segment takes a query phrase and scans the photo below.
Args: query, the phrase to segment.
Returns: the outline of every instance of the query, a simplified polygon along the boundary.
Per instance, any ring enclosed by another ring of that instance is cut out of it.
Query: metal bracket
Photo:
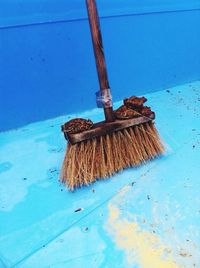
[[[112,97],[110,91],[110,89],[103,89],[105,90],[101,90],[97,92],[96,93],[96,99],[97,107],[100,108],[107,108],[112,107]]]

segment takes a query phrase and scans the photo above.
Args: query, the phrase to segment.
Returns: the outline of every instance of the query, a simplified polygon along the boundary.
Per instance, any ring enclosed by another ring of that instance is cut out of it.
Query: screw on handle
[[[96,2],[95,0],[86,0],[87,9],[88,13],[90,27],[94,52],[97,70],[100,87],[101,90],[109,89],[109,84],[107,72],[106,67],[104,52],[103,47],[101,32],[100,27],[99,18],[97,9]],[[108,108],[104,108],[104,110],[105,118],[107,122],[111,122],[115,120],[115,119],[112,106]]]

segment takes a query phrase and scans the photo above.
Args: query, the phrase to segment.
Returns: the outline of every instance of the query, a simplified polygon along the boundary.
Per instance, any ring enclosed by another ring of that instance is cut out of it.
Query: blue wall
[[[84,1],[67,1],[40,0],[35,1],[15,0],[1,0],[0,7],[0,131],[20,126],[30,122],[41,120],[63,114],[95,107],[94,92],[98,90],[98,86],[88,24],[84,5]],[[139,6],[137,0],[126,0],[126,8],[123,1],[102,1],[98,0],[99,7],[102,18],[102,30],[109,74],[114,100],[119,100],[125,96],[158,90],[177,84],[200,79],[200,1],[174,0],[142,0]]]

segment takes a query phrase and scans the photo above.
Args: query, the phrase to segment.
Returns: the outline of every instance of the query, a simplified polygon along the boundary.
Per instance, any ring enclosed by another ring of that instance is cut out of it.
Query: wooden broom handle
[[[106,67],[104,52],[103,48],[102,37],[100,27],[99,18],[97,9],[96,2],[95,0],[86,0],[87,9],[88,13],[90,27],[94,52],[97,70],[100,88],[102,90],[109,89],[109,84],[107,72]],[[104,108],[104,112],[106,121],[108,122],[112,122],[115,120],[114,117],[113,109],[114,108],[110,107],[108,108]]]

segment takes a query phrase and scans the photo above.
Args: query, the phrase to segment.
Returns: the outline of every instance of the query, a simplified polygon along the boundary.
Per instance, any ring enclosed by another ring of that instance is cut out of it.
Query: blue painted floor
[[[200,81],[165,90],[147,95],[148,103],[157,114],[156,125],[167,146],[167,152],[165,156],[136,169],[129,169],[116,175],[108,180],[97,182],[89,187],[81,189],[71,193],[58,182],[59,172],[64,154],[66,144],[60,129],[60,125],[72,117],[77,116],[85,117],[97,121],[102,119],[102,111],[97,109],[80,114],[72,115],[36,123],[8,132],[0,133],[0,267],[40,268],[53,267],[57,268],[70,267],[76,268],[89,267],[104,267],[160,268],[185,268],[200,267],[200,139]]]

